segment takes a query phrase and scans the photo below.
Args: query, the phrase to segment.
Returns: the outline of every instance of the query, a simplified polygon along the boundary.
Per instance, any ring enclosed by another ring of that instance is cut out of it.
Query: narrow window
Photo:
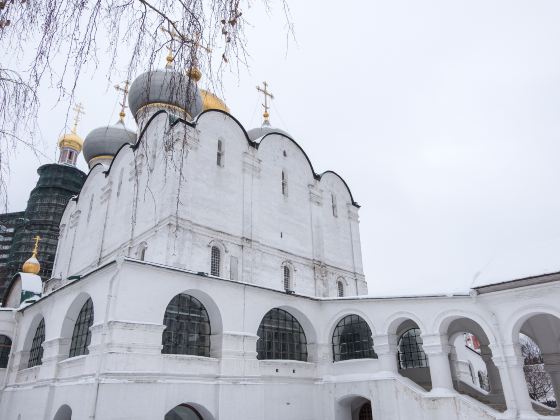
[[[288,265],[284,265],[283,270],[283,278],[284,288],[287,292],[292,290],[291,271],[289,266]]]
[[[334,194],[331,194],[332,212],[333,216],[336,217],[338,216],[338,214],[336,198]]]
[[[88,213],[87,220],[88,224],[89,222],[90,221],[93,207],[94,200],[94,197],[92,194],[90,201]]]
[[[344,286],[342,282],[342,281],[339,280],[337,283],[337,287],[338,297],[343,297],[344,295]]]
[[[230,261],[230,279],[233,280],[238,280],[238,258],[233,256],[231,256]]]
[[[287,176],[285,172],[283,170],[282,173],[282,193],[285,197],[286,196],[288,195],[288,191]]]
[[[0,368],[7,368],[12,342],[10,338],[8,336],[4,335],[0,335]]]
[[[28,368],[43,364],[42,363],[43,349],[42,345],[45,339],[45,323],[42,318],[35,332],[30,351],[29,355]]]
[[[216,246],[212,246],[211,251],[211,275],[214,276],[220,276],[220,272],[221,254],[220,249]]]
[[[222,140],[218,140],[217,151],[217,166],[222,167],[224,166],[224,148]]]
[[[139,246],[138,255],[138,259],[142,261],[146,260],[145,259],[147,247],[147,244],[144,243]]]
[[[124,173],[124,168],[121,168],[120,174],[119,177],[119,182],[117,190],[117,197],[119,197],[121,192],[122,185]]]

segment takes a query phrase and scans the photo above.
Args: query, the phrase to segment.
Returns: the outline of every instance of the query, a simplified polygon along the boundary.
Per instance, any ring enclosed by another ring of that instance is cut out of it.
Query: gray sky
[[[416,0],[349,2],[326,0],[289,1],[297,39],[287,44],[284,16],[278,2],[272,2],[272,11],[267,15],[258,0],[246,14],[254,27],[248,29],[250,69],[224,78],[225,99],[233,113],[248,129],[260,124],[261,111],[255,85],[266,79],[276,97],[271,113],[272,124],[288,131],[308,154],[318,172],[332,168],[345,178],[361,208],[362,251],[370,293],[377,295],[466,291],[479,271],[490,280],[503,280],[560,267],[560,189],[560,55],[557,48],[560,37],[560,2],[553,0],[523,1],[482,1]],[[48,158],[36,159],[22,149],[12,164],[12,176],[9,188],[11,210],[22,210],[37,178],[36,167],[54,159],[56,140],[64,129],[67,102],[53,108],[57,93],[45,84],[42,96],[41,143]],[[83,77],[77,95],[87,111],[78,131],[83,137],[95,127],[117,121],[118,98],[111,87],[119,77],[108,83],[103,69]]]

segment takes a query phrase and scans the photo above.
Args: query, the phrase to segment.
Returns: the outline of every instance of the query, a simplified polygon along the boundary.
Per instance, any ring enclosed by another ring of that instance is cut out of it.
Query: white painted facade
[[[282,134],[270,134],[256,144],[248,141],[244,130],[229,114],[213,111],[201,114],[193,124],[178,121],[168,113],[149,110],[139,119],[139,144],[122,148],[109,167],[97,165],[91,171],[78,200],[71,201],[64,215],[53,278],[46,284],[42,298],[32,304],[0,309],[0,333],[11,338],[12,345],[7,367],[0,370],[0,419],[28,420],[45,419],[161,419],[178,404],[189,404],[205,419],[360,420],[359,410],[370,401],[373,419],[415,419],[432,420],[560,418],[555,411],[530,402],[518,342],[519,331],[529,334],[539,345],[559,396],[560,384],[560,275],[556,274],[480,287],[464,295],[379,298],[368,296],[362,269],[357,207],[344,181],[331,171],[318,177],[300,146]],[[205,306],[211,325],[210,357],[161,353],[165,310],[172,298],[181,293],[193,296]],[[301,323],[307,341],[307,361],[257,359],[258,328],[264,315],[273,308],[285,309]],[[333,333],[338,322],[347,315],[359,315],[371,329],[376,358],[333,361]],[[492,387],[489,393],[468,385],[456,365],[464,357],[457,339],[467,332],[477,335],[482,345],[477,367],[486,369]],[[398,361],[399,337],[412,327],[420,330],[428,366],[404,369]],[[68,357],[74,326],[81,307],[91,297],[94,313],[88,355]],[[42,364],[28,368],[31,341],[42,318],[45,325]],[[211,246],[220,248],[219,276],[211,276]],[[283,264],[288,264],[293,276],[289,294],[284,290]],[[217,164],[217,140],[224,142],[223,166]],[[287,174],[287,195],[282,193],[281,172]],[[338,298],[337,281],[343,281],[344,297]]]

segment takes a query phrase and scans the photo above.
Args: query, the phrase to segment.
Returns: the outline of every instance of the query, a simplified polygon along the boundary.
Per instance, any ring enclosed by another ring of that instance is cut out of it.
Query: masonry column
[[[396,374],[398,373],[397,358],[397,336],[394,334],[389,334],[385,335],[377,335],[373,337],[374,343],[374,348],[381,366],[381,371]]]
[[[481,344],[480,347],[481,357],[485,364],[486,365],[488,382],[490,388],[489,395],[492,399],[496,399],[496,402],[505,402],[504,392],[501,379],[500,374],[498,369],[494,363],[492,356],[492,351],[488,345]]]
[[[526,383],[523,369],[524,363],[519,344],[518,343],[504,346],[505,357],[501,357],[493,356],[492,359],[499,370],[506,402],[508,411],[516,411],[520,418],[532,418],[535,414],[533,410]]]
[[[551,378],[552,383],[557,404],[555,411],[556,413],[560,413],[560,353],[543,353],[542,355],[544,363],[544,368]]]
[[[448,344],[448,339],[447,335],[434,334],[432,335],[422,335],[423,343],[423,349],[428,357],[430,368],[430,372],[432,384],[432,393],[449,394],[454,393],[449,358],[450,347]]]

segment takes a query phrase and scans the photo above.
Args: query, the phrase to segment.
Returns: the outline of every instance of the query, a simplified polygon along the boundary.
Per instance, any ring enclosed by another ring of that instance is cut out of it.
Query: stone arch
[[[57,411],[53,419],[54,420],[71,420],[72,418],[72,411],[71,407],[66,404],[63,404]]]
[[[95,323],[95,303],[92,298],[89,294],[85,292],[80,292],[74,299],[68,308],[64,319],[60,328],[59,336],[62,338],[71,338],[72,336],[74,326],[81,309],[88,299],[92,299],[94,306],[94,325]]]
[[[401,311],[401,312],[396,313],[386,319],[384,323],[384,330],[387,334],[392,335],[396,335],[399,329],[405,322],[410,321],[414,322],[422,332],[426,333],[427,330],[423,322],[414,314],[410,312]]]
[[[462,311],[448,310],[450,311],[445,311],[437,315],[433,324],[432,329],[433,332],[439,334],[447,334],[450,326],[452,322],[462,319],[469,320],[476,324],[478,324],[479,328],[475,328],[467,323],[463,326],[468,329],[464,331],[480,336],[480,329],[484,334],[488,342],[484,344],[496,345],[497,341],[497,336],[494,331],[486,321],[480,316],[474,313]]]
[[[345,308],[336,313],[335,315],[330,318],[327,324],[328,326],[327,335],[323,336],[321,342],[330,343],[333,333],[337,325],[340,320],[349,315],[357,315],[364,319],[368,325],[372,333],[373,338],[377,334],[377,330],[369,317],[366,313],[356,308]]]
[[[362,394],[358,394],[350,394],[340,398],[335,401],[335,420],[360,420],[360,412],[369,408],[371,416],[371,401],[369,397]],[[367,407],[368,403],[370,407]]]
[[[542,306],[528,305],[515,311],[515,315],[512,320],[508,323],[506,331],[513,343],[519,343],[519,333],[523,324],[530,318],[536,315],[550,315],[560,320],[560,310],[554,307],[541,305]]]
[[[211,412],[202,405],[197,403],[191,402],[186,402],[178,404],[167,412],[164,416],[164,420],[214,420],[214,417]]]

